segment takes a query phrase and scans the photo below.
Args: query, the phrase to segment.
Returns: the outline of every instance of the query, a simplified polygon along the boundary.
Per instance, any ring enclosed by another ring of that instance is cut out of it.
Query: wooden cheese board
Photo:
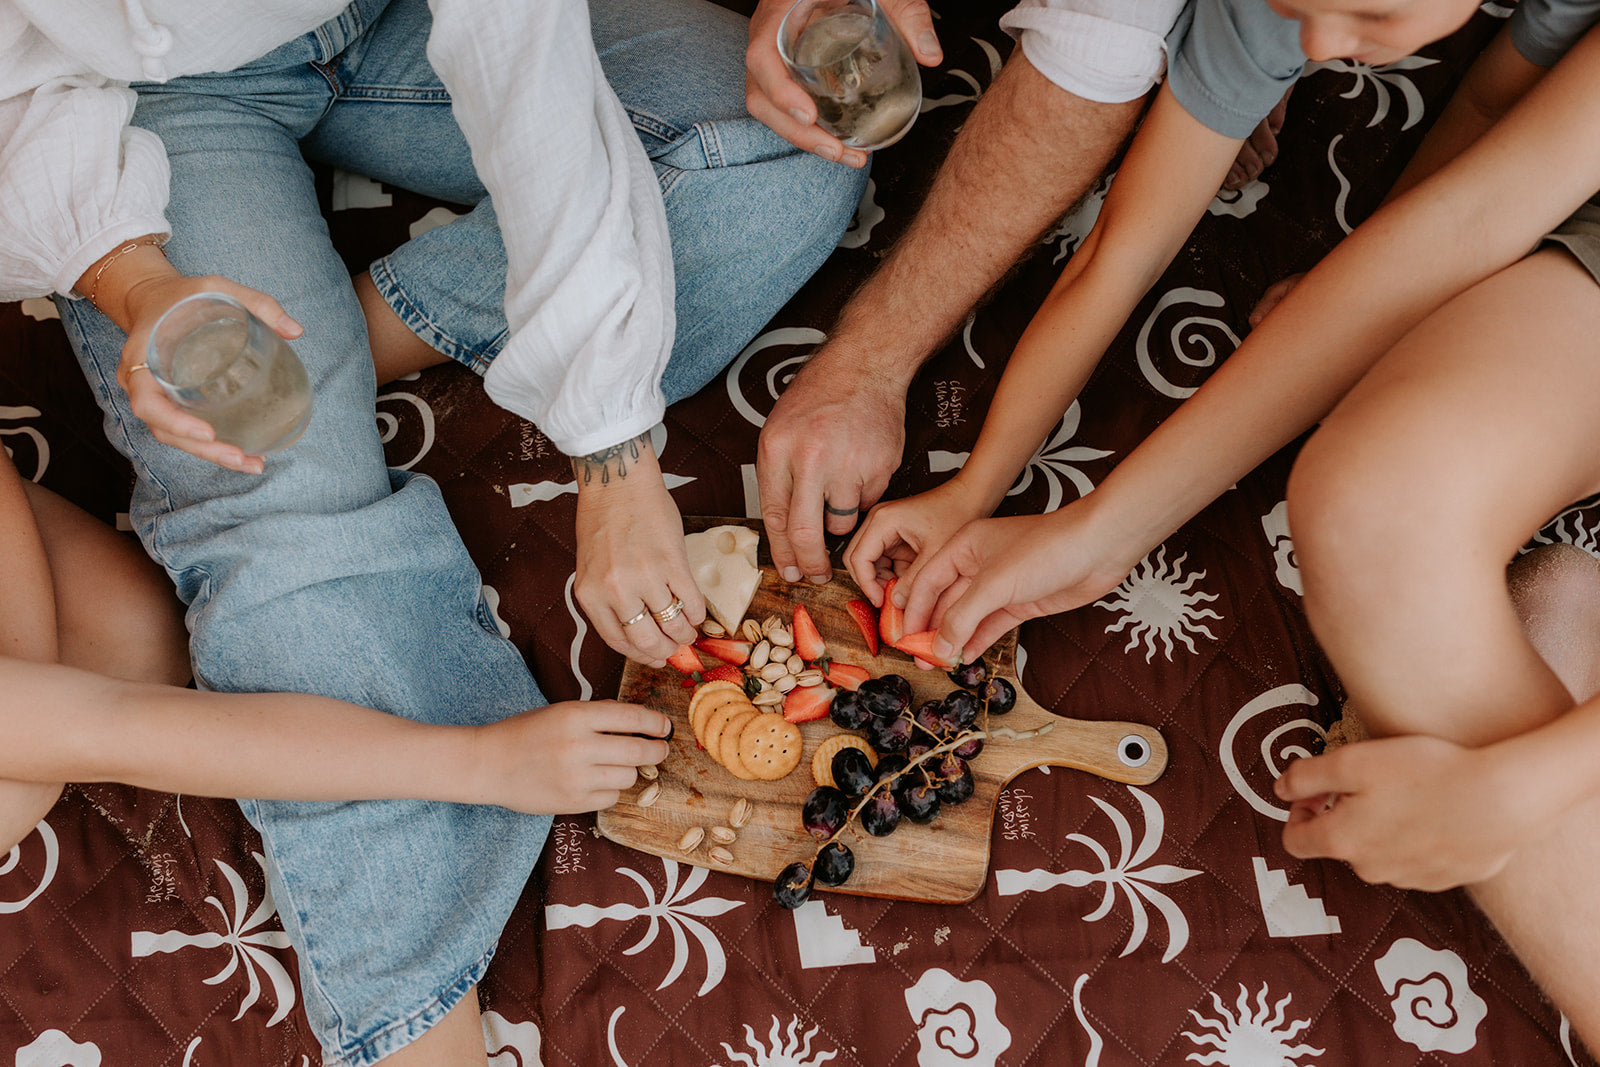
[[[1116,781],[1143,785],[1158,779],[1166,767],[1167,747],[1159,731],[1144,724],[1064,718],[1045,710],[1023,691],[1016,674],[1016,634],[1014,630],[986,654],[993,672],[1017,685],[1017,704],[1010,713],[981,718],[977,727],[991,731],[982,752],[969,763],[977,784],[973,797],[961,805],[945,806],[930,824],[903,823],[890,835],[876,839],[852,826],[841,838],[855,854],[855,871],[846,883],[829,891],[937,903],[964,903],[981,892],[987,876],[992,828],[999,796],[1006,784],[1024,771],[1043,766],[1071,768]],[[647,808],[636,802],[651,782],[642,777],[613,807],[597,814],[598,831],[610,840],[651,854],[770,882],[788,863],[812,857],[816,844],[801,827],[801,806],[816,785],[810,770],[812,752],[826,738],[843,731],[826,718],[801,724],[805,747],[799,766],[784,779],[766,782],[740,780],[700,749],[686,718],[692,690],[682,686],[683,676],[670,667],[655,669],[631,661],[625,666],[618,699],[653,707],[673,717],[675,728],[669,757],[658,768],[659,797]],[[897,673],[911,681],[915,705],[956,688],[945,672],[919,670],[908,656],[886,646],[871,656],[845,604],[863,596],[846,571],[836,567],[834,580],[826,585],[788,584],[777,578],[762,542],[762,578],[746,618],[792,617],[795,603],[805,604],[835,660],[866,667],[874,677]],[[711,857],[713,827],[731,827],[730,811],[740,798],[750,801],[751,816],[726,848],[733,862],[717,863]],[[679,844],[694,826],[705,830],[704,842],[686,853]],[[740,520],[686,520],[690,530]]]

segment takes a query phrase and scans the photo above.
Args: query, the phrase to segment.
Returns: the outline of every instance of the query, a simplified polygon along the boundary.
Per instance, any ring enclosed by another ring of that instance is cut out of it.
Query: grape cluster
[[[949,676],[960,687],[939,700],[929,700],[912,710],[912,686],[903,676],[893,674],[865,681],[857,689],[840,691],[830,705],[830,719],[841,728],[861,731],[878,756],[876,763],[860,748],[842,748],[830,765],[835,786],[820,786],[807,797],[800,816],[805,830],[820,843],[812,860],[790,863],[773,882],[774,899],[789,910],[804,904],[814,885],[833,887],[843,884],[854,870],[854,855],[839,837],[856,818],[867,833],[878,838],[892,833],[903,819],[922,824],[934,820],[943,806],[958,805],[973,796],[976,782],[968,762],[981,753],[986,735],[976,727],[981,713],[1003,714],[1015,707],[1016,690],[1007,680],[991,676],[986,663],[980,661],[953,669]]]

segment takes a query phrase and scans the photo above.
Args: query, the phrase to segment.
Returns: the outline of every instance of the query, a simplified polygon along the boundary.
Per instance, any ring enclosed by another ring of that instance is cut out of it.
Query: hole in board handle
[[[1152,756],[1150,747],[1144,738],[1134,733],[1123,737],[1119,742],[1117,748],[1119,758],[1123,764],[1131,768],[1138,768],[1144,766]]]

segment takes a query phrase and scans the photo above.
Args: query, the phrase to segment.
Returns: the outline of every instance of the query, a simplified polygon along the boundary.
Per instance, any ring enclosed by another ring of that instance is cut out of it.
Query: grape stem
[[[986,738],[987,734],[982,731],[968,729],[953,738],[934,747],[909,762],[905,768],[879,780],[869,788],[855,807],[850,810],[843,824],[831,835],[820,842],[812,859],[812,865],[821,851],[834,842],[853,822],[869,801],[882,789],[888,787],[915,769],[922,769],[924,764],[931,759],[943,756],[971,740]]]

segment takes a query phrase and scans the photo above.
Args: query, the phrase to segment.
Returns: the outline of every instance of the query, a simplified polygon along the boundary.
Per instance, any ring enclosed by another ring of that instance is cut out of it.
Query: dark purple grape
[[[943,740],[949,725],[942,717],[943,703],[937,700],[930,700],[919,706],[914,715],[914,723],[922,729],[913,733],[918,741],[936,739]]]
[[[872,761],[864,751],[858,748],[846,747],[835,753],[831,765],[831,772],[836,786],[851,798],[860,798],[877,780]]]
[[[833,699],[830,705],[830,718],[834,724],[844,729],[860,729],[871,718],[871,714],[857,691],[841,690]]]
[[[899,698],[903,707],[909,707],[913,698],[913,691],[910,682],[903,676],[896,674],[883,676],[885,681],[890,683],[893,691]]]
[[[813,862],[812,874],[817,884],[830,887],[841,885],[848,879],[853,871],[854,857],[850,849],[841,842],[834,841],[821,849]]]
[[[785,867],[773,882],[773,895],[775,900],[781,907],[791,910],[797,909],[808,899],[813,880],[811,868],[803,862],[795,862]]]
[[[848,797],[840,790],[829,786],[819,786],[807,797],[802,810],[802,822],[807,832],[820,840],[831,836],[840,830],[847,820],[849,809]]]
[[[963,664],[948,672],[948,675],[953,682],[964,689],[978,691],[989,678],[989,670],[986,661],[980,659],[972,663]]]
[[[876,774],[879,781],[891,778],[897,775],[907,767],[909,762],[907,756],[899,754],[889,754],[880,758],[876,768]]]
[[[984,738],[974,737],[953,749],[953,754],[964,760],[971,760],[980,754],[984,746]]]
[[[952,754],[946,754],[939,762],[937,775],[941,780],[935,789],[940,799],[945,804],[956,805],[970,798],[975,790],[975,781],[970,768],[964,760]]]
[[[891,719],[899,715],[909,704],[909,700],[902,698],[893,680],[895,675],[877,679],[870,679],[860,685],[856,691],[870,714],[876,719]]]
[[[930,822],[937,816],[940,806],[940,799],[935,786],[919,782],[896,792],[896,799],[903,816],[920,823]]]
[[[867,738],[874,749],[881,753],[904,752],[910,743],[913,731],[911,717],[904,715],[889,719],[874,719],[866,726]]]
[[[901,816],[901,810],[895,798],[889,790],[885,789],[875,794],[862,809],[859,816],[862,828],[870,835],[879,837],[886,836],[894,830],[898,824]]]
[[[906,749],[905,754],[908,762],[916,759],[932,749],[933,744],[930,740],[924,739],[919,739],[911,742]]]
[[[1016,691],[1014,686],[1004,678],[995,677],[990,679],[984,687],[983,695],[989,714],[1005,714],[1014,708],[1016,701]]]
[[[974,724],[983,708],[983,701],[975,694],[962,690],[953,690],[944,697],[942,708],[944,718],[958,731],[966,729]]]

